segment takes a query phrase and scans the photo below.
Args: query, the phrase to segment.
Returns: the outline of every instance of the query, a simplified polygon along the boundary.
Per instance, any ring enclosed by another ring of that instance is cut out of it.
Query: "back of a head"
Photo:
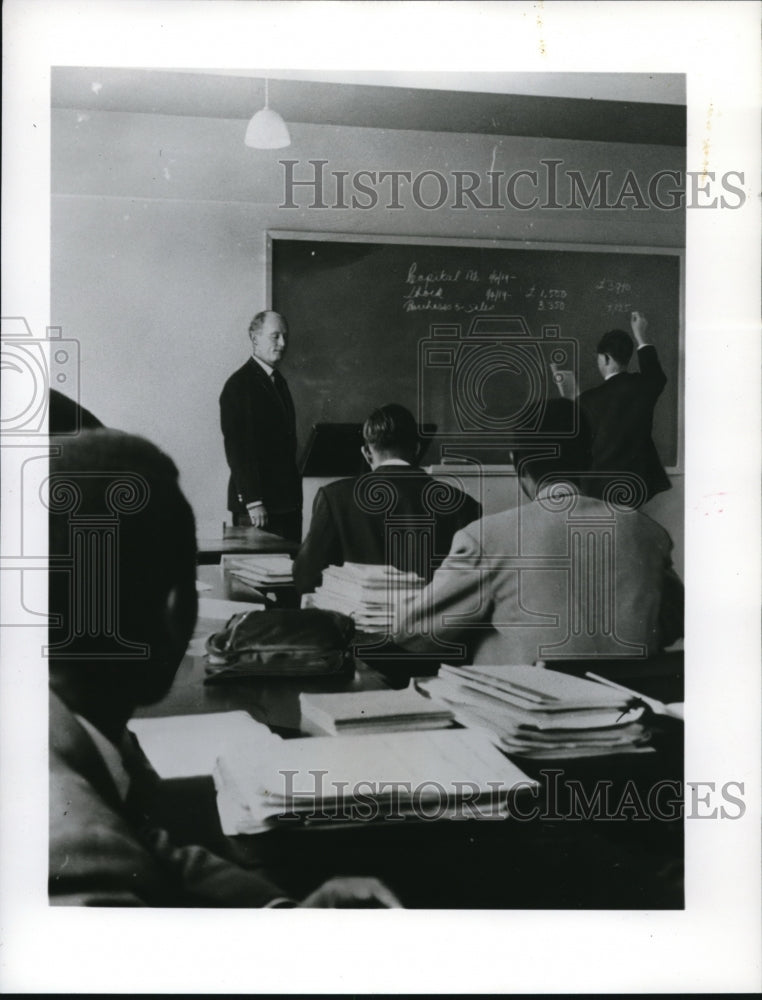
[[[193,513],[179,487],[177,470],[172,460],[147,440],[116,431],[103,429],[83,432],[75,438],[54,438],[48,485],[50,578],[49,603],[51,618],[49,658],[52,669],[84,668],[81,675],[92,683],[133,670],[139,685],[139,666],[167,653],[166,606],[171,591],[181,595],[183,630],[193,630],[186,620],[195,619],[195,527]]]
[[[518,473],[529,477],[536,483],[542,480],[546,483],[561,480],[578,485],[580,474],[584,471],[587,458],[580,426],[580,412],[575,401],[558,397],[546,401],[542,418],[534,439],[511,449],[512,459]]]
[[[400,458],[413,463],[417,458],[420,442],[418,426],[412,413],[400,404],[388,404],[372,412],[363,424],[363,437],[366,445],[372,447],[379,453]]]
[[[616,329],[607,332],[601,338],[596,348],[598,355],[608,355],[621,367],[626,368],[633,354],[634,346],[632,338],[630,334],[620,329]]]
[[[95,429],[103,427],[102,422],[78,402],[51,387],[49,391],[49,435],[77,433],[84,430]]]

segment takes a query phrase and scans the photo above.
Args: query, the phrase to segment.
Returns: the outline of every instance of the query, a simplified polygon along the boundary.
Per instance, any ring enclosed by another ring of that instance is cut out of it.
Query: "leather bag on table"
[[[273,609],[261,611],[248,611],[233,616],[222,630],[210,636],[206,643],[207,656],[206,681],[246,676],[275,677],[328,675],[353,671],[353,659],[351,645],[356,628],[351,618],[338,612],[319,609]]]

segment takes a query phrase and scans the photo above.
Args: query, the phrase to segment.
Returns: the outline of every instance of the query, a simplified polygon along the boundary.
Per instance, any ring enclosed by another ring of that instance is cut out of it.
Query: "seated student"
[[[95,429],[102,427],[103,423],[88,410],[76,401],[55,389],[50,387],[49,394],[49,435],[77,433],[82,430]]]
[[[525,447],[511,453],[522,487],[530,502],[475,522],[456,534],[449,556],[397,626],[394,642],[414,653],[439,653],[442,662],[472,662],[478,664],[532,664],[539,660],[624,657],[640,658],[653,654],[682,635],[682,585],[671,567],[671,540],[664,529],[642,513],[579,494],[575,481],[582,450],[574,439],[561,436],[560,428],[571,426],[572,401],[559,399],[548,402],[542,426],[542,447]]]
[[[372,471],[358,478],[340,480],[319,489],[315,498],[310,530],[294,562],[294,582],[299,593],[310,592],[319,586],[324,568],[349,562],[392,565],[401,570],[413,570],[428,580],[447,553],[455,531],[479,517],[482,508],[474,499],[444,480],[435,480],[417,466],[421,443],[415,418],[405,407],[390,403],[371,413],[363,425],[363,453]]]
[[[197,609],[195,578],[195,531],[193,514],[179,487],[177,470],[171,460],[146,440],[108,430],[87,431],[72,440],[56,439],[61,451],[51,459],[50,500],[50,704],[49,897],[52,904],[137,906],[253,906],[297,905],[263,875],[240,868],[198,846],[175,847],[166,832],[151,825],[150,812],[160,793],[158,779],[125,726],[136,708],[160,700],[170,687],[194,627]],[[332,879],[314,892],[301,906],[399,906],[392,894],[375,879]],[[118,549],[99,544],[98,532],[106,514],[119,512]],[[78,522],[87,529],[74,551],[68,551]]]
[[[661,462],[652,439],[652,424],[655,405],[667,382],[654,346],[647,342],[646,335],[648,325],[646,317],[640,311],[631,314],[631,326],[637,345],[639,374],[627,371],[633,352],[633,339],[624,330],[612,330],[603,336],[597,346],[599,372],[605,381],[599,385],[580,394],[579,401],[582,417],[590,436],[588,465],[590,473],[583,482],[583,491],[592,496],[604,497],[607,489],[620,484],[619,495],[631,494],[631,506],[640,506],[657,493],[672,487]],[[627,481],[628,475],[637,479],[630,485]]]

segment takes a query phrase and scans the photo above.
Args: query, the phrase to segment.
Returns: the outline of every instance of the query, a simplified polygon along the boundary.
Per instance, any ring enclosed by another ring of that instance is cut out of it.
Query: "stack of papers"
[[[329,694],[302,693],[300,697],[301,727],[304,732],[317,734],[334,735],[438,729],[452,726],[454,718],[453,711],[446,706],[423,696],[412,687],[404,690],[386,690]]]
[[[214,774],[221,825],[225,835],[251,834],[286,825],[337,827],[353,823],[409,819],[474,818],[500,819],[506,816],[510,792],[538,786],[493,746],[489,734],[479,730],[453,729],[432,732],[313,738],[285,740],[256,759],[233,750],[219,757]]]
[[[257,587],[268,587],[278,585],[289,584],[293,583],[293,563],[290,556],[282,554],[249,554],[224,557],[223,566],[234,578],[247,585]]]
[[[486,666],[456,667],[442,666],[438,678],[419,680],[418,687],[454,708],[457,719],[467,725],[484,725],[493,732],[497,745],[509,753],[529,759],[546,760],[650,752],[650,733],[640,720],[645,708],[628,694],[591,681],[534,666]]]
[[[137,738],[141,748],[160,778],[169,779],[212,775],[218,757],[228,752],[232,746],[248,760],[254,759],[283,741],[263,724],[256,721],[244,710],[216,713],[156,718],[132,718],[127,726]]]
[[[392,627],[396,617],[417,594],[426,582],[415,573],[401,571],[391,566],[346,563],[341,566],[330,566],[323,571],[322,582],[310,599],[311,606],[341,612],[353,618],[358,629],[367,632],[388,632]]]

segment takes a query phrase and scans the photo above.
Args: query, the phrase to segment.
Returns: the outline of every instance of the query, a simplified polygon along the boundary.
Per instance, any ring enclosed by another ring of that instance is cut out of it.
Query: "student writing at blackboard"
[[[447,481],[434,479],[416,465],[421,444],[417,423],[412,413],[400,404],[388,404],[371,413],[363,425],[363,453],[372,470],[356,479],[344,479],[320,488],[315,499],[310,531],[294,561],[294,582],[300,594],[312,591],[321,583],[322,571],[330,565],[341,565],[347,562],[393,566],[404,571],[413,571],[428,581],[449,550],[454,533],[481,515],[481,504]]]
[[[230,471],[228,490],[228,509],[232,512],[234,525],[252,525],[297,542],[301,541],[302,505],[302,485],[296,462],[296,429],[294,405],[286,381],[277,369],[286,352],[288,341],[288,327],[285,318],[273,311],[262,311],[253,318],[249,327],[252,355],[226,382],[220,397],[220,416],[226,456]]]
[[[608,496],[635,508],[671,486],[652,439],[652,428],[654,407],[667,382],[655,347],[646,340],[648,321],[640,311],[631,313],[631,329],[637,344],[638,374],[627,371],[634,350],[633,339],[624,330],[611,330],[602,337],[597,346],[598,367],[604,383],[582,393],[579,398],[582,421],[589,435],[589,474],[582,482],[583,493],[600,498]]]

